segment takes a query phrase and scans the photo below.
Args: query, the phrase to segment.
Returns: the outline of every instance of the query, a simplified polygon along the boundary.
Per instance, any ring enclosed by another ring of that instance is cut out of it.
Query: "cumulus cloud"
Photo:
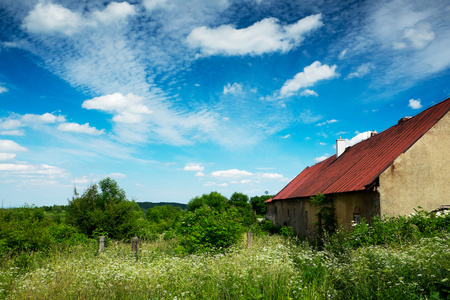
[[[223,178],[237,178],[251,176],[253,175],[253,173],[243,170],[233,169],[229,169],[231,170],[226,170],[216,171],[212,172],[211,175],[212,177]]]
[[[361,78],[368,74],[375,68],[373,64],[371,63],[367,63],[360,65],[355,72],[350,73],[346,78],[346,79],[357,78]]]
[[[10,140],[0,140],[0,152],[8,152],[6,153],[21,151],[27,151],[27,149],[21,146],[15,142]]]
[[[100,21],[100,23],[109,24],[113,22],[118,22],[135,13],[135,7],[126,2],[119,3],[115,2],[111,2],[103,11],[96,11],[91,15],[85,17],[81,13],[72,11],[58,4],[54,4],[49,2],[39,2],[34,8],[25,18],[23,22],[23,27],[30,33],[52,34],[57,33],[62,33],[69,36],[79,32],[88,27],[96,27]]]
[[[94,98],[83,102],[82,107],[88,109],[95,109],[112,113],[114,114],[113,121],[121,123],[138,123],[142,122],[145,115],[149,115],[153,113],[143,102],[144,98],[143,97],[134,95],[130,93],[124,96],[120,93],[115,93],[113,94],[107,95]]]
[[[63,122],[65,121],[65,117],[60,115],[57,116],[53,114],[49,113],[45,113],[42,115],[30,114],[26,114],[22,116],[21,120],[23,123],[36,124],[40,124],[38,123],[45,124],[49,124],[59,122]]]
[[[183,170],[188,171],[195,171],[200,172],[204,170],[204,167],[199,163],[187,163],[183,169]]]
[[[212,29],[204,26],[196,28],[189,34],[186,40],[189,46],[193,48],[198,48],[203,55],[260,55],[265,53],[278,52],[287,52],[296,47],[304,40],[305,35],[323,25],[321,21],[321,14],[306,17],[291,25],[280,25],[278,19],[274,18],[266,18],[246,28],[238,29],[230,25],[223,25],[217,28]]]
[[[357,134],[357,135],[350,139],[351,140],[346,139],[346,147],[349,147],[354,145],[364,140],[369,138],[371,135],[372,131],[365,131],[367,132],[362,132]]]
[[[262,173],[261,177],[263,178],[270,179],[282,179],[285,177],[281,174],[275,173]]]
[[[228,84],[223,88],[223,93],[224,95],[229,94],[235,95],[237,94],[241,94],[243,93],[243,89],[242,84],[237,83],[233,83],[232,86],[230,83],[226,83]]]
[[[5,87],[0,85],[0,94],[8,92],[8,89]]]
[[[198,172],[194,175],[197,177],[203,177],[206,175],[204,173],[199,171],[200,172]]]
[[[70,132],[81,133],[92,135],[99,135],[104,134],[104,130],[99,130],[94,127],[89,126],[89,123],[84,123],[86,124],[81,125],[77,123],[63,123],[58,126],[58,130],[66,132]]]
[[[293,79],[287,80],[282,87],[280,91],[280,97],[288,97],[292,95],[300,89],[312,86],[317,82],[321,80],[325,80],[334,78],[339,76],[335,71],[337,67],[336,65],[330,66],[326,65],[322,65],[318,60],[311,64],[311,65],[304,68],[302,72],[296,74]]]
[[[319,96],[317,92],[314,91],[309,89],[306,89],[300,93],[300,96],[308,97],[312,96],[317,97]]]
[[[415,100],[417,99],[410,99],[409,102],[408,106],[413,109],[418,109],[422,108],[421,100],[419,99]]]

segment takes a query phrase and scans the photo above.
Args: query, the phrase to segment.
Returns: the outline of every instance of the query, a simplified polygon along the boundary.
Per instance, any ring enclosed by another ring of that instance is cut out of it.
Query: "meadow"
[[[0,280],[0,297],[7,299],[223,299],[448,299],[450,288],[450,233],[440,233],[433,237],[423,238],[411,243],[357,247],[340,254],[329,249],[318,250],[307,243],[277,235],[264,234],[253,236],[251,247],[247,247],[244,235],[239,243],[222,253],[214,254],[209,253],[182,255],[176,253],[176,240],[160,240],[141,243],[137,256],[132,253],[130,244],[112,241],[103,253],[97,253],[98,244],[93,241],[76,245],[53,247],[49,251],[26,253],[26,264],[24,254],[11,257],[2,261]]]
[[[80,196],[75,192],[68,206],[47,208],[30,206],[13,209],[0,209],[0,299],[271,299],[450,299],[450,210],[431,213],[418,209],[414,215],[388,218],[376,218],[369,223],[356,224],[350,229],[317,227],[316,239],[304,239],[294,236],[291,227],[277,227],[267,220],[258,223],[255,212],[263,208],[264,198],[249,199],[246,195],[235,193],[229,199],[215,192],[192,199],[185,210],[171,206],[157,206],[143,212],[133,201],[127,201],[125,194],[114,181],[108,178],[93,186]],[[139,250],[133,253],[130,241],[134,235],[140,238]],[[99,236],[106,237],[106,250],[99,252]],[[247,231],[252,233],[251,245],[247,240]]]

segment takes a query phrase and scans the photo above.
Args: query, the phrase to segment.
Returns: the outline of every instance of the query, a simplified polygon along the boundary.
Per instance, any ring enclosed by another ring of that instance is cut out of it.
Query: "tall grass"
[[[449,299],[450,285],[450,234],[444,230],[425,236],[414,235],[414,239],[382,244],[368,242],[364,245],[347,245],[343,252],[333,244],[327,245],[320,251],[298,241],[275,235],[271,236],[266,235],[254,236],[251,248],[247,248],[244,240],[224,253],[213,255],[206,253],[179,257],[176,250],[177,240],[161,240],[141,244],[137,257],[131,253],[131,245],[112,241],[103,254],[96,254],[97,244],[91,243],[53,248],[46,252],[24,253],[4,259],[0,265],[0,298],[13,299],[231,299]],[[362,238],[358,228],[352,233]],[[350,233],[345,240],[351,239]]]

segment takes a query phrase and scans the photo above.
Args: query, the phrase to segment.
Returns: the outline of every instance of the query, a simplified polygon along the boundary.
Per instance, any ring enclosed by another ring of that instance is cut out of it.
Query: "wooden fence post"
[[[252,236],[251,232],[247,232],[247,248],[250,248],[252,245]]]
[[[99,239],[99,253],[103,252],[105,249],[105,240],[106,240],[105,236],[100,236]]]
[[[136,236],[132,238],[132,251],[136,256],[137,257],[138,250],[138,246],[139,238]]]

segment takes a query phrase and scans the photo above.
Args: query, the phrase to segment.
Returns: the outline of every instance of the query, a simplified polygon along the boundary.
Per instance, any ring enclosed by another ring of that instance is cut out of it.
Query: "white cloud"
[[[81,13],[72,11],[58,4],[54,4],[49,2],[45,3],[42,2],[37,4],[31,12],[24,18],[23,26],[29,33],[39,33],[48,34],[61,33],[70,36],[79,32],[88,27],[94,27],[98,25],[98,22],[108,25],[114,22],[117,23],[123,21],[129,16],[135,14],[135,7],[126,2],[116,3],[118,2],[112,2],[102,11],[95,11],[90,15],[85,17]]]
[[[300,96],[308,97],[311,96],[317,97],[320,95],[316,94],[318,93],[314,91],[309,89],[306,89],[300,93]]]
[[[233,83],[232,86],[230,83],[226,83],[228,84],[223,88],[223,93],[224,95],[229,94],[235,95],[244,93],[243,92],[243,89],[242,84],[237,83]]]
[[[315,161],[317,163],[321,162],[325,160],[330,157],[329,154],[323,154],[325,155],[316,158]]]
[[[202,54],[207,55],[260,55],[265,53],[278,52],[287,52],[296,47],[303,41],[305,35],[323,25],[321,21],[321,14],[306,17],[293,24],[282,26],[276,18],[267,18],[255,23],[247,28],[237,29],[230,25],[223,25],[214,29],[208,28],[204,26],[196,28],[189,34],[186,40],[189,46],[193,48],[199,48]]]
[[[16,154],[12,153],[0,153],[0,161],[11,160],[15,158],[16,156]]]
[[[421,100],[420,99],[414,100],[416,99],[410,99],[409,102],[408,106],[413,109],[418,109],[422,108]]]
[[[371,135],[372,131],[365,131],[367,132],[363,132],[359,133],[351,139],[349,141],[347,138],[346,143],[346,147],[349,147],[354,145],[364,140],[368,139]]]
[[[344,59],[345,56],[347,52],[347,49],[345,49],[341,51],[338,57],[340,60]]]
[[[187,163],[183,169],[183,170],[188,171],[196,171],[200,172],[204,170],[204,167],[199,163]]]
[[[0,171],[9,172],[18,174],[37,175],[41,175],[62,176],[67,172],[63,169],[45,164],[30,164],[22,163],[18,164],[10,163],[0,163]]]
[[[229,186],[228,185],[228,183],[220,183],[222,184],[218,184],[218,186],[225,187]]]
[[[0,129],[5,130],[9,130],[18,128],[22,126],[22,124],[19,120],[13,119],[6,119],[5,121],[1,121],[0,124]]]
[[[335,71],[336,65],[331,66],[325,65],[321,65],[320,61],[316,61],[309,66],[308,66],[303,69],[303,72],[297,73],[294,78],[286,81],[280,91],[280,96],[285,97],[291,96],[300,89],[312,86],[317,82],[321,80],[331,79],[339,76]]]
[[[8,89],[5,87],[0,85],[0,94],[8,92]]]
[[[412,27],[407,27],[403,29],[402,34],[402,39],[399,41],[393,41],[393,48],[398,50],[407,48],[422,49],[432,42],[435,38],[435,34],[433,30],[432,25],[425,21],[421,21],[416,24]]]
[[[214,182],[207,182],[203,184],[203,186],[212,187],[210,186],[214,186],[217,184]]]
[[[285,139],[290,137],[291,135],[292,134],[288,134],[284,136],[281,136],[281,138]]]
[[[215,171],[211,173],[212,178],[213,177],[222,178],[237,178],[251,176],[254,174],[250,172],[243,170],[231,169],[229,170]]]
[[[122,2],[120,3],[116,2],[112,2],[102,11],[98,11],[94,12],[93,16],[102,23],[109,24],[113,22],[119,22],[125,20],[127,17],[135,14],[135,7],[127,2]]]
[[[338,122],[338,120],[334,119],[330,119],[332,120],[328,120],[324,122],[320,123],[319,123],[315,126],[321,126],[331,124]]]
[[[370,73],[370,71],[374,69],[376,67],[371,63],[366,63],[361,65],[360,65],[355,72],[350,73],[346,78],[346,79],[357,78],[361,78]]]
[[[145,115],[149,115],[153,113],[143,102],[144,98],[143,97],[134,95],[130,93],[124,96],[120,93],[115,93],[113,94],[107,95],[94,98],[83,102],[82,107],[88,109],[95,109],[112,113],[114,114],[113,121],[121,123],[138,123],[142,122]]]
[[[125,174],[121,173],[112,173],[108,175],[108,177],[120,179],[120,178],[124,178],[127,177]]]
[[[326,143],[322,142],[320,142],[319,145],[323,146],[328,145]]]
[[[82,125],[75,123],[63,123],[58,126],[58,130],[66,132],[70,132],[83,133],[91,135],[99,135],[104,134],[104,130],[99,130],[94,127],[89,126],[89,122]]]
[[[275,173],[262,173],[261,177],[267,179],[282,179],[285,177],[281,174]]]
[[[200,172],[198,172],[194,175],[197,177],[203,177],[206,175],[204,173],[199,171]]]
[[[245,180],[241,180],[240,183],[243,184],[248,184],[254,182],[252,180],[248,179],[243,179]]]
[[[53,114],[49,113],[45,113],[42,115],[30,114],[26,114],[22,116],[21,121],[25,123],[36,124],[49,124],[59,122],[63,122],[65,121],[65,117],[60,115],[57,116]]]
[[[21,146],[15,142],[10,140],[0,140],[0,152],[8,152],[27,151],[27,149]]]
[[[21,130],[6,130],[4,131],[0,131],[0,135],[1,135],[8,136],[6,135],[13,136],[23,136],[24,134],[25,133]]]
[[[74,12],[60,5],[49,3],[38,3],[30,13],[25,18],[23,24],[27,31],[33,33],[51,33],[60,32],[67,35],[71,35],[77,32],[86,26],[91,25],[88,20],[84,19],[80,13]]]

